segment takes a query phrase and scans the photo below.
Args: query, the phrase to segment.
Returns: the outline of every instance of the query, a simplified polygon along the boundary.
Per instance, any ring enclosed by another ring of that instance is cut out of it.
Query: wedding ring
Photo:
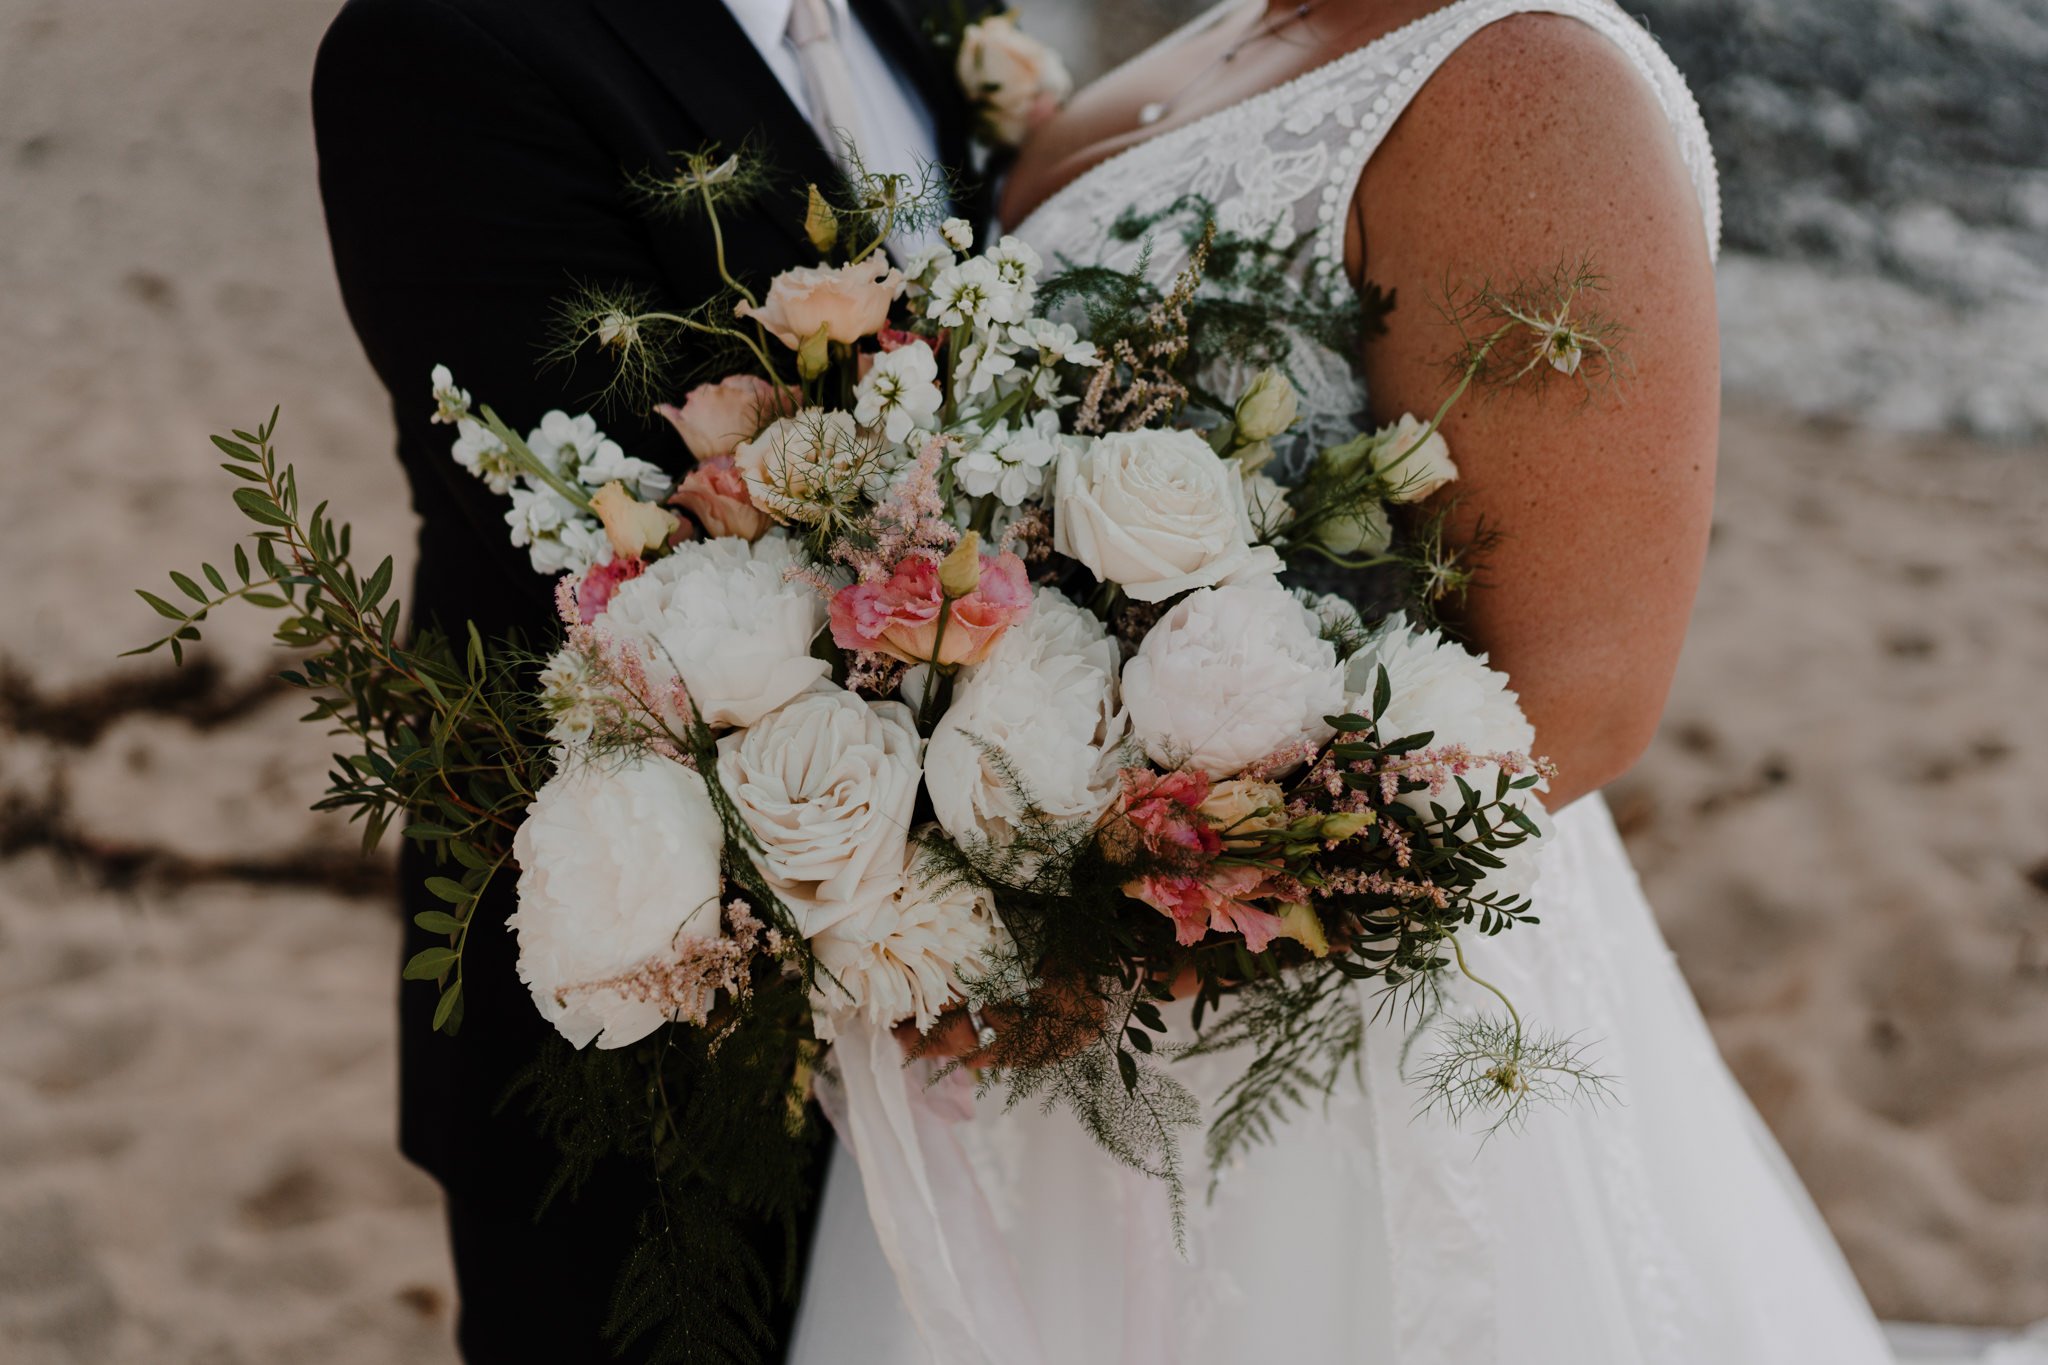
[[[978,1050],[986,1051],[994,1045],[997,1039],[997,1033],[994,1027],[989,1024],[978,1009],[969,1006],[967,1013],[967,1018],[975,1034]]]

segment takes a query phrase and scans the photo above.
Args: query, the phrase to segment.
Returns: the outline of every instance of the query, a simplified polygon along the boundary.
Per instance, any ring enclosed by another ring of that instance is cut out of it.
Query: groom
[[[631,200],[628,175],[672,166],[674,151],[747,147],[801,189],[835,175],[832,130],[850,130],[871,169],[910,172],[922,162],[964,165],[966,113],[953,75],[924,39],[913,0],[682,0],[347,0],[321,46],[312,88],[322,194],[342,296],[370,361],[392,395],[398,448],[421,524],[413,616],[544,643],[553,627],[552,587],[509,542],[503,502],[451,460],[448,428],[430,425],[429,370],[438,362],[521,431],[550,409],[583,410],[592,376],[538,365],[554,304],[579,283],[642,288],[659,308],[686,309],[719,291],[704,223],[653,219]],[[603,1173],[535,1215],[559,1162],[516,1102],[499,1111],[508,1087],[546,1040],[546,1027],[515,976],[509,888],[482,903],[466,955],[464,1029],[455,1039],[430,1031],[434,992],[416,984],[401,991],[401,1147],[445,1187],[461,1308],[457,1338],[472,1365],[599,1362],[613,1358],[600,1326],[649,1186],[634,1172]],[[775,194],[727,219],[725,237],[735,274],[756,280],[815,259],[802,234],[802,198]],[[606,417],[605,428],[628,452],[678,471],[686,452],[668,428],[637,414]],[[407,914],[438,906],[423,893],[426,862],[408,847],[400,859]],[[783,1265],[782,1230],[763,1225],[756,1240],[766,1266]],[[785,1307],[769,1359],[780,1359],[790,1317]]]

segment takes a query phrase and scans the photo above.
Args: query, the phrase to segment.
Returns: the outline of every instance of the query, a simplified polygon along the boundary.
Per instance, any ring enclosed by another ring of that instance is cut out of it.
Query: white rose
[[[1498,752],[1532,753],[1536,737],[1505,674],[1488,666],[1486,655],[1476,655],[1436,631],[1411,629],[1404,615],[1395,615],[1382,624],[1347,663],[1348,710],[1369,714],[1379,668],[1386,667],[1391,701],[1379,720],[1379,736],[1389,741],[1429,731],[1432,745],[1463,744],[1476,753]],[[1505,855],[1508,868],[1487,874],[1483,889],[1525,896],[1534,880],[1534,840]],[[1494,765],[1482,765],[1465,776],[1466,781],[1490,800],[1499,771]],[[1426,816],[1433,798],[1450,810],[1459,799],[1454,789],[1447,799],[1415,791],[1397,799]],[[1518,805],[1544,829],[1548,818],[1533,792],[1518,793]]]
[[[1458,477],[1458,472],[1441,431],[1432,431],[1424,438],[1425,424],[1411,414],[1404,414],[1392,425],[1378,431],[1371,456],[1375,472],[1385,478],[1392,490],[1388,499],[1398,504],[1421,501]]]
[[[1254,547],[1242,481],[1235,465],[1217,456],[1196,432],[1142,430],[1065,444],[1056,465],[1053,549],[1080,561],[1102,579],[1119,584],[1135,600],[1157,602],[1187,590],[1270,575],[1281,568],[1278,554],[1267,546]]]
[[[969,882],[935,889],[914,869],[899,869],[870,882],[847,914],[809,940],[821,969],[813,996],[814,1026],[827,1042],[836,1035],[835,1020],[860,1017],[879,1029],[910,1020],[925,1031],[952,1002],[965,996],[960,974],[985,972],[1002,933],[987,894]]]
[[[723,787],[761,846],[751,854],[765,876],[790,900],[807,935],[819,931],[873,872],[901,867],[918,786],[920,741],[910,709],[896,702],[870,702],[828,684],[791,701],[744,732],[728,735],[719,742],[718,776]]]
[[[709,1001],[666,999],[628,980],[643,968],[675,962],[686,940],[716,939],[721,933],[721,827],[700,774],[667,759],[643,756],[622,766],[576,762],[542,785],[513,839],[518,868],[518,909],[506,921],[518,936],[518,972],[543,1016],[574,1046],[620,1047],[635,1042],[671,1018],[701,1017]]]
[[[600,621],[607,636],[640,653],[656,698],[673,725],[688,721],[687,714],[675,711],[665,694],[679,672],[705,722],[715,727],[750,726],[830,672],[828,664],[811,656],[812,643],[827,618],[824,602],[813,587],[784,577],[799,561],[789,539],[778,531],[753,543],[734,537],[684,543],[617,589]]]
[[[991,135],[1001,144],[1015,146],[1035,124],[1050,116],[1072,91],[1072,80],[1055,50],[1019,31],[1012,16],[1002,13],[970,25],[962,35],[956,73],[969,99],[983,112]]]
[[[999,848],[1013,843],[1027,814],[1018,787],[1034,811],[1061,821],[1094,821],[1114,800],[1128,720],[1117,704],[1118,647],[1097,618],[1049,587],[1038,589],[1031,612],[1011,627],[985,662],[965,671],[927,747],[925,780],[939,825],[958,843],[985,839]]]
[[[1324,719],[1344,709],[1346,676],[1331,644],[1321,638],[1319,618],[1274,580],[1256,584],[1222,587],[1193,593],[1155,624],[1122,673],[1122,687],[1133,730],[1153,761],[1164,766],[1186,763],[1217,779],[1230,776],[1285,749],[1327,739],[1332,732]]]

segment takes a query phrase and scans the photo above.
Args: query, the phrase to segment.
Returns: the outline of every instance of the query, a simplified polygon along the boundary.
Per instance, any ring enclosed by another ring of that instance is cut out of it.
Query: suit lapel
[[[810,182],[826,183],[839,173],[814,132],[725,5],[712,0],[588,0],[672,97],[687,111],[705,139],[729,153],[745,146],[797,189]],[[764,203],[759,217],[787,238],[803,260],[812,258],[802,230],[801,201]]]

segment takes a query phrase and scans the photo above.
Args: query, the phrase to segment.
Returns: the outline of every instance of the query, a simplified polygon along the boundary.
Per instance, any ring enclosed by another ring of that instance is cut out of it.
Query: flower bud
[[[965,252],[971,248],[974,236],[973,228],[966,220],[955,217],[946,219],[939,230],[942,238],[955,252]]]
[[[818,378],[829,367],[830,326],[821,326],[816,332],[804,340],[798,350],[798,366],[801,377],[807,381]]]
[[[1376,821],[1372,811],[1335,813],[1324,818],[1319,831],[1322,839],[1329,842],[1339,842],[1349,839]]]
[[[1275,366],[1260,371],[1238,403],[1234,413],[1240,442],[1249,445],[1271,440],[1286,431],[1297,420],[1298,396],[1290,380]]]
[[[964,597],[976,591],[979,585],[981,572],[979,534],[970,529],[939,565],[939,582],[944,596],[953,599]]]
[[[609,544],[617,557],[630,558],[667,546],[670,535],[678,528],[679,519],[666,509],[638,501],[616,480],[603,486],[591,499],[591,510],[601,521]]]
[[[1313,541],[1332,554],[1344,557],[1382,554],[1392,543],[1392,526],[1385,507],[1377,503],[1362,503],[1352,510],[1331,515],[1318,523],[1314,529]]]
[[[830,254],[838,239],[838,222],[817,186],[812,184],[809,189],[804,229],[808,239],[821,256]]]
[[[1278,914],[1281,924],[1275,937],[1286,938],[1301,943],[1319,960],[1329,954],[1329,945],[1321,923],[1313,907],[1305,902],[1291,902],[1280,907]]]

